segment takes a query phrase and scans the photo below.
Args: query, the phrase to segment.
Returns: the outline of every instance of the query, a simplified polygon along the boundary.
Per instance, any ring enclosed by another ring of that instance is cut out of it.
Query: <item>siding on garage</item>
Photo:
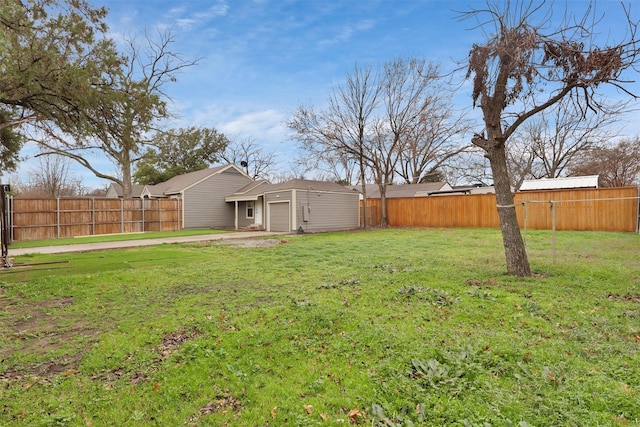
[[[306,232],[318,232],[344,230],[355,229],[359,227],[359,194],[354,192],[346,193],[321,192],[312,190],[299,190],[295,190],[296,210],[296,223],[294,229],[297,230],[300,226]]]
[[[252,180],[235,169],[230,168],[219,173],[215,174],[185,190],[183,203],[184,209],[184,228],[234,228],[234,204],[225,202],[225,195],[232,193]]]
[[[292,228],[294,223],[291,217],[291,207],[293,204],[293,190],[284,190],[265,194],[264,197],[264,201],[267,211],[267,218],[266,229],[269,231],[291,231],[296,229]],[[272,225],[278,228],[277,230],[271,230]],[[284,211],[284,206],[288,207],[286,213]]]
[[[279,201],[277,202],[272,202],[268,203],[268,225],[267,230],[273,232],[291,232],[291,221],[290,217],[291,209],[291,203],[288,201]]]

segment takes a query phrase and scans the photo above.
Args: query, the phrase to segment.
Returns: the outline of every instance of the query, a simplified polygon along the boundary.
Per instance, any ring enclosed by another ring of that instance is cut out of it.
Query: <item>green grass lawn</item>
[[[557,236],[557,262],[552,264],[551,232],[527,230],[528,251],[536,277],[521,279],[505,276],[504,254],[498,229],[389,229],[370,232],[335,233],[287,237],[273,245],[237,246],[230,242],[170,245],[117,251],[17,258],[15,262],[67,262],[0,272],[0,425],[33,426],[307,426],[322,425],[413,426],[615,426],[640,425],[640,235],[617,233],[560,232]]]
[[[49,246],[68,245],[88,243],[113,242],[120,241],[150,239],[169,237],[192,236],[223,233],[226,231],[211,229],[196,229],[192,230],[186,230],[162,232],[129,233],[121,234],[113,234],[93,236],[87,236],[72,238],[53,239],[32,241],[20,241],[11,243],[9,248],[28,248]]]

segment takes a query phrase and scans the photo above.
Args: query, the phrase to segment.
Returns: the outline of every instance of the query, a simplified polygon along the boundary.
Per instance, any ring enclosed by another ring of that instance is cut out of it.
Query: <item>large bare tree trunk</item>
[[[508,274],[522,277],[531,275],[531,272],[524,243],[517,218],[513,195],[511,191],[506,159],[506,152],[504,143],[498,143],[487,151],[487,156],[490,162],[496,195],[497,207],[505,251],[507,268]]]

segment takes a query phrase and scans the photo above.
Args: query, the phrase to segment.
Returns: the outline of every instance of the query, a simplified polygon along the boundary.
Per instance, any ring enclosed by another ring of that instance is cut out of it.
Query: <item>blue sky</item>
[[[396,0],[185,0],[90,0],[94,6],[105,5],[109,11],[107,19],[113,38],[121,38],[170,29],[175,39],[172,50],[189,59],[202,58],[197,66],[184,70],[167,89],[179,117],[172,126],[200,126],[213,127],[233,138],[251,138],[267,150],[279,152],[279,168],[287,170],[289,154],[294,150],[285,122],[300,104],[322,107],[333,85],[340,83],[356,63],[377,65],[400,56],[418,56],[440,63],[445,71],[459,67],[455,62],[464,60],[473,43],[483,41],[483,34],[469,21],[460,21],[455,11],[483,7],[484,1]],[[463,84],[454,98],[461,109],[471,107],[470,88]],[[73,168],[88,186],[98,186],[103,183],[81,168]],[[563,8],[582,10],[586,2],[575,0],[567,3],[556,1]],[[596,3],[599,9],[620,8],[619,1],[607,0]],[[22,175],[29,166],[27,161],[18,174]]]
[[[453,61],[463,59],[471,43],[472,35],[464,30],[466,24],[459,23],[450,9],[456,3],[435,1],[334,1],[314,0],[292,1],[157,1],[149,2],[110,0],[104,4],[110,9],[109,21],[112,31],[123,35],[146,28],[171,28],[176,40],[175,49],[188,58],[202,58],[198,66],[185,70],[169,90],[182,117],[178,122],[187,125],[212,126],[232,137],[250,137],[270,150],[280,152],[281,167],[286,167],[287,155],[294,147],[289,140],[285,122],[300,103],[322,106],[333,85],[339,83],[355,64],[377,64],[401,55],[422,56],[453,67]]]

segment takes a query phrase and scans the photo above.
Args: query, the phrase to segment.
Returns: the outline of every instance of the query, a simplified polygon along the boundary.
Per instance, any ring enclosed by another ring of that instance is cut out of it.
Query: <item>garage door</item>
[[[290,225],[289,202],[281,203],[272,203],[268,204],[269,212],[269,231],[276,232],[290,232]]]

